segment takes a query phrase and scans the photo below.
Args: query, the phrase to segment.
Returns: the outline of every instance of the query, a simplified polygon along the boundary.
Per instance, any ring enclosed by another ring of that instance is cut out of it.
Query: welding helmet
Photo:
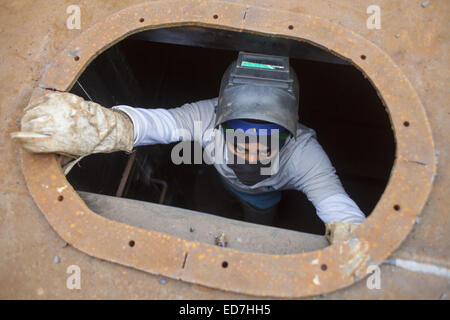
[[[249,53],[245,52],[239,52],[238,58],[228,67],[222,78],[216,114],[215,128],[216,127],[230,120],[243,119],[265,121],[284,127],[295,138],[298,119],[299,89],[297,77],[292,67],[289,66],[289,57]]]

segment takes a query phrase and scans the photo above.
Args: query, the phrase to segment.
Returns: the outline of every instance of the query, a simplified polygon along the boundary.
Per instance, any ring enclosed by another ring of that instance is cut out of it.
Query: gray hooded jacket
[[[298,122],[296,138],[289,137],[279,154],[279,168],[276,173],[254,185],[248,186],[241,183],[231,169],[226,165],[227,149],[224,143],[222,130],[214,130],[215,111],[218,98],[214,98],[185,104],[180,107],[171,109],[142,109],[125,106],[119,106],[113,107],[128,114],[134,125],[134,146],[162,143],[169,143],[184,140],[197,141],[209,155],[204,161],[212,163],[227,183],[240,192],[253,194],[292,189],[302,191],[314,205],[320,218],[326,223],[334,221],[360,223],[366,218],[356,204],[347,195],[327,155],[317,141],[315,131],[303,125]],[[172,155],[177,154],[177,150],[173,150]]]

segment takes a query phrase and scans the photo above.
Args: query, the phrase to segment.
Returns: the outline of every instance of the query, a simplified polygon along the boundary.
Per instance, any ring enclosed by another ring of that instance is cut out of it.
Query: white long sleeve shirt
[[[134,145],[138,146],[154,144],[165,144],[183,140],[196,141],[201,144],[204,150],[208,150],[210,160],[217,170],[232,187],[240,192],[253,194],[292,189],[302,191],[313,204],[320,219],[325,223],[337,221],[360,224],[366,218],[357,205],[346,193],[329,159],[317,140],[314,130],[298,123],[296,137],[288,139],[279,153],[278,171],[267,178],[251,186],[244,185],[237,178],[233,171],[226,164],[227,153],[222,130],[214,130],[215,116],[215,109],[219,98],[214,98],[185,104],[180,107],[171,109],[144,109],[121,105],[113,107],[126,113],[132,120],[134,127]]]

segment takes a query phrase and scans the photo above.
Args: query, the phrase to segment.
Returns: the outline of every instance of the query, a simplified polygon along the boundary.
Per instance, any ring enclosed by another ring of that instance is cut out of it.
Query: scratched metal
[[[315,44],[351,61],[364,72],[377,89],[387,111],[390,115],[397,145],[395,163],[385,192],[369,218],[346,240],[319,251],[289,255],[274,255],[251,253],[183,240],[163,234],[144,230],[106,219],[89,210],[65,178],[54,156],[22,153],[23,170],[30,193],[52,227],[64,240],[88,255],[152,273],[224,290],[260,296],[283,297],[301,297],[326,293],[348,286],[364,277],[368,265],[379,264],[399,246],[411,230],[429,195],[436,170],[435,150],[429,122],[421,102],[410,82],[387,54],[372,42],[354,32],[316,16],[231,2],[205,1],[159,1],[130,7],[112,15],[84,32],[63,50],[46,70],[39,87],[33,93],[34,98],[50,90],[68,91],[89,63],[104,50],[129,35],[146,29],[184,25],[193,25],[251,32],[273,36],[283,36]]]

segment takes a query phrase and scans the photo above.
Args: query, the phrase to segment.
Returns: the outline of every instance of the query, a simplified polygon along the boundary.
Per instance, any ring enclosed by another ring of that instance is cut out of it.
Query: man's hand
[[[25,108],[25,112],[21,122],[21,131],[11,133],[11,139],[28,151],[38,153],[56,153],[73,157],[79,157],[94,153],[107,153],[121,150],[131,152],[133,148],[133,124],[129,117],[123,113],[105,108],[98,104],[69,93],[52,92],[32,102]]]
[[[357,224],[346,222],[341,222],[335,221],[337,222],[332,222],[325,225],[326,226],[326,230],[325,235],[330,244],[332,244],[338,241],[340,241],[347,237],[349,234],[359,226],[359,224]]]

